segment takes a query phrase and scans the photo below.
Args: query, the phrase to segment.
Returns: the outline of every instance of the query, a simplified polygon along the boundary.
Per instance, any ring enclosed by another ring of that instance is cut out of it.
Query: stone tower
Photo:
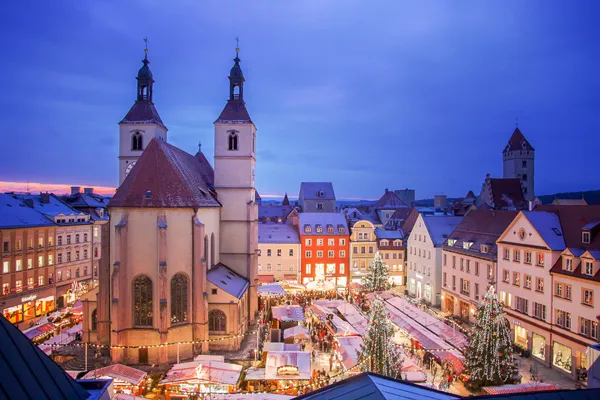
[[[156,138],[167,141],[167,128],[163,123],[153,103],[153,86],[154,82],[152,74],[149,67],[148,50],[146,47],[143,65],[138,72],[137,78],[137,97],[135,102],[127,114],[119,124],[120,128],[119,151],[119,187],[130,172],[146,147],[152,138]]]
[[[518,178],[522,181],[523,193],[525,200],[530,201],[534,200],[535,196],[534,189],[534,160],[535,150],[517,127],[512,135],[503,151],[503,178]]]
[[[258,265],[257,253],[258,245],[258,208],[255,197],[256,129],[245,106],[244,95],[244,77],[240,66],[239,49],[236,49],[236,56],[229,75],[229,98],[222,112],[214,124],[214,188],[222,205],[220,231],[220,261],[250,282],[249,305],[248,316],[250,320],[254,318],[258,305],[257,295]]]

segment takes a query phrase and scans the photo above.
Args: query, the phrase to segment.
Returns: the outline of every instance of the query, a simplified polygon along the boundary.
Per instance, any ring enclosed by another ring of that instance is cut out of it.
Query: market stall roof
[[[82,379],[100,379],[105,377],[123,381],[135,386],[139,386],[145,378],[147,374],[146,372],[138,369],[121,364],[114,364],[88,372]]]
[[[233,394],[211,394],[210,397],[211,400],[290,400],[294,398],[293,396],[289,396],[276,394],[266,393],[237,393]]]
[[[538,392],[554,390],[558,390],[560,388],[552,384],[536,382],[537,383],[529,383],[510,385],[506,385],[491,387],[482,387],[483,391],[487,394],[494,395],[502,395],[524,393]]]
[[[314,280],[306,283],[306,288],[309,290],[322,290],[320,291],[329,290],[333,290],[336,288],[334,283],[330,281],[314,281]]]
[[[130,394],[120,393],[115,393],[115,395],[110,399],[113,400],[146,400],[146,398],[145,397],[135,396]]]
[[[66,399],[87,399],[90,395],[85,389],[72,378],[57,364],[47,356],[16,327],[9,322],[4,316],[0,315],[0,395],[4,394],[9,399],[55,400]]]
[[[368,326],[368,322],[366,318],[359,312],[357,308],[352,305],[348,303],[344,303],[337,307],[338,312],[340,312],[348,322],[360,335],[364,335],[366,331]]]
[[[308,339],[309,337],[309,333],[307,329],[301,326],[295,326],[284,330],[283,337],[285,338],[283,339],[292,337],[295,338]]]
[[[258,286],[258,292],[259,294],[270,295],[284,295],[288,292],[285,291],[280,284],[270,284],[266,285]]]
[[[332,314],[332,312],[326,308],[315,304],[310,305],[310,309],[316,317],[322,320],[324,320],[328,314]]]
[[[459,374],[463,372],[465,368],[464,363],[464,358],[458,351],[452,350],[454,351],[442,351],[435,354],[440,358],[440,360],[448,362],[453,366],[455,372]]]
[[[340,306],[346,303],[344,300],[315,300],[311,303],[313,304],[331,309],[335,309]]]
[[[347,370],[352,368],[358,364],[358,352],[362,344],[363,340],[360,336],[348,336],[344,337],[336,337],[336,339],[340,345],[339,351],[342,357],[342,363]]]
[[[265,372],[265,380],[309,380],[311,377],[311,370],[310,353],[308,352],[296,351],[286,351],[280,352],[276,351],[272,351],[267,354]]]
[[[351,324],[343,320],[339,317],[337,315],[333,314],[332,320],[331,320],[336,329],[335,336],[355,336],[360,334],[353,328]]]
[[[286,305],[284,306],[278,306],[272,307],[272,312],[273,318],[282,321],[302,321],[305,319],[304,310],[302,306],[298,305]]]
[[[208,383],[228,385],[237,385],[243,368],[241,365],[212,361],[192,361],[173,365],[159,384],[174,384],[192,381],[199,383]]]
[[[264,344],[263,350],[264,352],[277,351],[299,351],[302,349],[301,348],[300,344],[287,344],[280,342],[268,342]]]
[[[46,323],[42,325],[35,326],[24,331],[22,332],[26,335],[25,336],[31,340],[41,335],[51,331],[55,330],[55,325],[52,323]]]

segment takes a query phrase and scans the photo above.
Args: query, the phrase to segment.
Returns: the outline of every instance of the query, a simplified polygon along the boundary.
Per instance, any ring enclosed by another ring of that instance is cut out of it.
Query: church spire
[[[153,83],[154,83],[153,77],[149,67],[148,52],[148,39],[144,37],[145,47],[145,51],[144,49],[145,56],[142,61],[143,65],[138,72],[137,78],[137,101],[147,101],[152,102]]]
[[[232,60],[234,61],[234,65],[231,69],[229,76],[230,86],[230,100],[243,101],[243,84],[245,81],[242,70],[240,66],[239,50],[239,38],[236,37],[236,57]]]

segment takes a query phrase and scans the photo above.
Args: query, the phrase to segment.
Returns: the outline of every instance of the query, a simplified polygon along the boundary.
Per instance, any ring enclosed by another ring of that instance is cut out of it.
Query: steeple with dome
[[[233,60],[234,64],[230,71],[228,78],[229,80],[229,100],[215,123],[248,123],[252,124],[252,121],[246,108],[243,95],[245,79],[240,64],[239,51],[240,51],[239,47],[236,47],[236,55]]]

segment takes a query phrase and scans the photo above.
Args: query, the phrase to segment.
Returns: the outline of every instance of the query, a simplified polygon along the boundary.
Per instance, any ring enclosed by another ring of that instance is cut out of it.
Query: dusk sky
[[[600,145],[600,1],[412,1],[223,1],[106,0],[98,1],[52,1],[5,1],[2,6],[0,80],[0,111],[3,123],[0,181],[114,187],[118,180],[118,124],[135,101],[135,77],[143,59],[144,37],[148,36],[150,66],[155,79],[154,102],[169,131],[169,142],[189,152],[196,152],[198,141],[211,161],[213,152],[213,125],[228,97],[227,75],[234,61],[235,37],[239,36],[247,107],[257,127],[257,187],[261,195],[289,193],[296,197],[301,181],[332,181],[338,198],[379,198],[385,189],[415,188],[417,199],[440,193],[462,197],[469,189],[478,193],[486,174],[502,177],[501,153],[515,127],[515,122],[536,150],[535,173],[536,195],[565,191],[599,189],[598,156]]]

